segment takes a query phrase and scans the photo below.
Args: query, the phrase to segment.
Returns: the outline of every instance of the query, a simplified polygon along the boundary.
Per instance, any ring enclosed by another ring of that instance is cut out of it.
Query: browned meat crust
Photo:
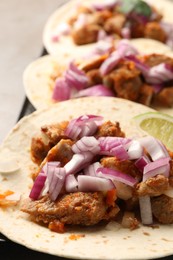
[[[123,131],[121,130],[120,125],[118,122],[113,123],[110,121],[108,121],[102,124],[102,125],[98,127],[98,129],[96,133],[96,137],[99,137],[104,136],[102,137],[110,136],[125,137],[125,135]]]
[[[158,196],[162,194],[162,193],[168,189],[169,185],[169,183],[168,178],[167,178],[162,175],[157,175],[157,176],[150,178],[144,182],[139,183],[136,188],[136,194],[139,196],[143,196],[147,195],[152,196]]]
[[[106,196],[101,192],[90,192],[86,193],[82,192],[78,192],[74,193],[68,193],[70,194],[59,196],[56,202],[52,202],[48,196],[44,196],[43,198],[34,201],[27,199],[24,203],[22,207],[22,211],[29,213],[33,218],[37,222],[43,221],[44,223],[48,223],[54,221],[52,220],[57,220],[65,224],[80,225],[94,225],[98,223],[102,220],[109,220],[115,217],[119,211],[118,205],[114,204],[114,206],[109,206],[106,202]]]
[[[145,27],[144,33],[144,37],[147,38],[153,39],[164,43],[165,41],[166,43],[167,36],[165,32],[161,26],[158,22],[149,22],[151,23],[147,23]]]
[[[153,214],[157,220],[161,223],[166,224],[172,224],[173,222],[173,198],[169,197],[165,195],[160,195],[162,196],[152,198],[151,202],[152,204],[152,210]]]
[[[121,62],[120,62],[116,69],[110,73],[110,77],[111,77],[114,83],[113,87],[115,92],[115,95],[118,97],[123,98],[134,101],[138,100],[140,89],[143,83],[140,77],[140,71],[137,69],[136,68],[134,63],[132,62],[127,61],[123,61]]]
[[[31,143],[31,150],[30,148],[31,153],[31,157],[34,162],[38,164],[39,164],[43,161],[47,154],[49,150],[63,138],[67,138],[64,133],[65,128],[66,129],[68,122],[69,121],[65,121],[57,124],[54,124],[46,125],[41,128],[41,132],[33,137]]]

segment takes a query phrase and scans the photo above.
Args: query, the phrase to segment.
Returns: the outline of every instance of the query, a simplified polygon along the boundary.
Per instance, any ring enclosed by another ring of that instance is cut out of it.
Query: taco
[[[1,194],[0,201],[6,202],[6,208],[1,202],[0,211],[0,231],[10,239],[29,248],[51,254],[65,257],[85,259],[148,259],[173,254],[172,245],[167,241],[172,241],[172,203],[171,192],[172,164],[171,153],[157,140],[149,136],[145,136],[132,122],[132,118],[138,114],[153,110],[145,106],[130,101],[108,97],[100,97],[99,102],[93,97],[88,97],[61,102],[47,109],[37,111],[21,120],[10,133],[4,141],[0,149],[0,182],[4,197]],[[45,171],[52,169],[55,167],[63,172],[56,173],[52,179],[53,183],[52,190],[46,188],[46,184],[52,178],[45,177]],[[3,172],[13,159],[18,165],[18,169],[14,168],[14,172]],[[20,194],[20,199],[10,199],[17,204],[10,204],[9,191]],[[64,181],[64,168],[73,179]],[[152,167],[142,176],[142,166],[146,170],[152,163]],[[60,182],[55,190],[53,187],[58,178]],[[118,150],[114,144],[115,140],[120,143]],[[115,161],[119,171],[111,166]],[[139,199],[141,209],[146,209],[139,214]],[[73,168],[77,173],[69,173]],[[77,178],[78,184],[75,183],[73,177]],[[99,150],[96,142],[100,142]],[[84,137],[89,139],[84,143]],[[79,185],[79,179],[84,181]],[[64,223],[66,228],[65,233],[63,227]],[[94,172],[100,176],[93,176]],[[116,170],[118,174],[114,179],[115,174]],[[141,224],[141,219],[146,225]],[[108,168],[109,174],[105,173]],[[78,143],[82,140],[82,145]]]
[[[43,36],[43,42],[46,49],[50,54],[57,55],[62,52],[66,57],[73,55],[73,58],[79,56],[87,50],[87,48],[91,47],[100,40],[109,41],[116,41],[123,38],[129,39],[138,38],[147,38],[156,40],[163,43],[168,44],[172,49],[172,25],[173,21],[172,16],[172,2],[161,0],[157,1],[157,5],[152,1],[130,0],[131,1],[125,0],[119,1],[113,0],[108,2],[106,1],[96,2],[92,0],[85,1],[85,3],[79,3],[79,1],[73,0],[68,3],[54,12],[47,22],[44,29]]]
[[[151,40],[144,40],[142,46],[139,40],[134,40],[132,45],[128,40],[121,40],[116,45],[99,44],[87,54],[85,58],[69,62],[60,62],[58,58],[50,56],[42,57],[29,65],[24,72],[23,80],[27,96],[36,108],[42,108],[54,103],[72,98],[76,98],[84,96],[111,96],[123,98],[150,106],[171,114],[173,110],[172,108],[173,104],[173,74],[172,70],[173,66],[173,61],[170,50],[166,48],[159,43]],[[139,50],[133,46],[138,46],[142,53],[137,51]]]

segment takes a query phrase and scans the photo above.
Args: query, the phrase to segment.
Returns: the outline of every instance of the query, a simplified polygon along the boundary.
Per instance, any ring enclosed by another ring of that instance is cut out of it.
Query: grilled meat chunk
[[[132,62],[127,61],[123,61],[121,62],[120,62],[116,69],[112,71],[112,72],[110,75],[114,82],[114,87],[115,95],[118,97],[130,100],[135,101],[138,99],[141,86],[142,86],[142,81],[140,77],[140,71],[137,69],[136,68],[134,63]]]
[[[152,196],[158,196],[162,194],[163,194],[163,192],[167,190],[169,186],[169,183],[168,178],[162,175],[157,175],[154,177],[152,177],[148,179],[144,182],[139,182],[141,183],[137,184],[136,190],[136,194],[139,196],[143,196],[147,195]]]
[[[90,192],[86,193],[82,192],[77,192],[75,193],[71,193],[64,195],[59,196],[55,202],[51,201],[48,195],[41,198],[41,199],[33,201],[28,199],[24,202],[22,207],[22,211],[29,213],[36,222],[40,222],[41,221],[45,223],[49,223],[55,220],[57,220],[64,224],[80,225],[84,225],[88,226],[90,225],[94,225],[98,223],[102,220],[109,220],[115,217],[119,211],[118,205],[111,206],[106,203],[106,196],[101,192]]]
[[[98,127],[98,129],[96,133],[96,137],[99,137],[104,136],[102,137],[110,136],[125,137],[125,135],[123,131],[122,131],[118,122],[113,123],[110,121],[108,121],[102,124],[102,125]]]
[[[63,138],[67,138],[64,133],[65,130],[68,124],[68,121],[66,121],[56,124],[46,125],[41,128],[41,132],[33,137],[31,143],[31,157],[34,162],[38,164],[39,164],[43,161],[47,154],[49,150]]]
[[[165,42],[166,42],[167,37],[166,33],[158,22],[150,22],[146,24],[144,31],[144,37],[147,38],[153,39],[164,43]]]
[[[80,45],[92,43],[97,41],[98,33],[100,29],[100,26],[96,24],[88,24],[84,26],[76,29],[73,29],[71,35],[75,44]]]
[[[158,197],[153,197],[151,200],[152,210],[153,214],[157,220],[161,223],[166,224],[172,224],[173,222],[173,198],[169,197],[165,195],[162,195]]]

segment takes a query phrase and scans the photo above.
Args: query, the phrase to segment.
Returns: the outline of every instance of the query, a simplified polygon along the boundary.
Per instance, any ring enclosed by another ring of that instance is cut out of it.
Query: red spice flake
[[[52,231],[59,233],[64,233],[65,231],[64,223],[59,222],[61,221],[55,220],[53,221],[51,221],[48,226],[48,228]]]
[[[117,198],[116,193],[116,189],[111,189],[113,190],[109,190],[106,195],[106,203],[110,206],[114,206],[115,202],[115,201]]]
[[[72,240],[77,240],[83,237],[85,237],[85,235],[83,234],[73,234],[69,236],[69,239]]]

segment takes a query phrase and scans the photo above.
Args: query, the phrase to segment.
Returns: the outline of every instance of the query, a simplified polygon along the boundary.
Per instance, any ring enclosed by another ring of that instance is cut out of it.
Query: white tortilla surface
[[[53,55],[57,55],[62,54],[64,55],[66,59],[70,58],[75,58],[80,57],[85,54],[85,53],[88,49],[89,48],[93,48],[95,44],[95,43],[84,45],[76,45],[71,38],[72,37],[66,36],[62,36],[58,42],[54,42],[52,41],[52,37],[55,33],[56,30],[58,26],[59,25],[65,22],[69,19],[69,17],[73,15],[77,5],[80,3],[81,5],[81,1],[77,0],[71,0],[63,6],[57,9],[48,19],[45,25],[43,32],[43,43],[48,53]],[[163,16],[163,21],[171,23],[173,23],[173,17],[172,13],[173,7],[173,3],[167,0],[161,0],[153,1],[155,0],[150,0],[146,2],[148,2],[157,8],[158,12],[159,10]],[[85,0],[85,4],[91,4],[96,2],[99,3],[102,1],[107,1],[105,0]]]
[[[22,244],[28,248],[50,254],[69,258],[80,259],[121,260],[126,259],[151,259],[173,254],[173,225],[161,225],[157,228],[154,228],[142,226],[138,229],[132,231],[123,228],[114,222],[112,222],[105,226],[95,226],[95,227],[71,229],[68,233],[60,234],[51,231],[47,228],[34,223],[29,220],[28,215],[19,210],[20,205],[5,209],[0,208],[0,232],[16,243]],[[120,121],[122,129],[129,137],[144,135],[131,122],[132,117],[144,112],[153,111],[145,106],[121,99],[100,97],[98,102],[97,97],[78,99],[62,102],[50,107],[49,109],[39,110],[19,121],[6,138],[0,148],[0,161],[9,165],[11,158],[15,159],[21,169],[11,173],[3,173],[0,165],[0,190],[5,190],[9,189],[21,193],[22,200],[28,196],[32,183],[30,175],[34,166],[30,159],[30,144],[32,136],[39,130],[42,125],[73,118],[85,114],[94,114],[104,116],[105,120]],[[76,240],[69,239],[72,234],[79,235]]]

